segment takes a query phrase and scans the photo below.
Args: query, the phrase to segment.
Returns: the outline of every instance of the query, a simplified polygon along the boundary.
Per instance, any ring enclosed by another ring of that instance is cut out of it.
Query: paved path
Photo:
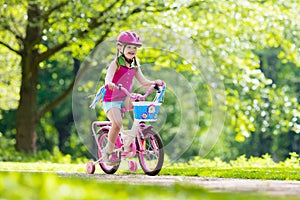
[[[58,175],[63,176],[71,176],[69,175],[80,177],[91,178],[106,182],[121,182],[133,184],[149,184],[166,185],[170,185],[178,183],[181,184],[194,184],[213,191],[240,192],[247,192],[262,193],[271,195],[291,197],[291,196],[300,198],[300,181],[290,181],[268,180],[239,179],[225,178],[210,178],[196,177],[174,176],[152,176],[133,174],[127,175],[119,174],[115,175],[99,174],[95,174],[91,175],[83,173],[70,174],[66,173],[58,173]]]

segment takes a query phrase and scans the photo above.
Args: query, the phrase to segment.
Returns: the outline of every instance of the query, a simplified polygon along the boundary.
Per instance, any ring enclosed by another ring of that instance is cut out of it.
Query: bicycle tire
[[[101,152],[102,152],[104,148],[105,148],[108,141],[108,130],[100,130],[98,134],[99,134],[98,141],[100,149],[98,147],[98,158],[99,160],[102,156]],[[104,162],[100,162],[99,164],[102,170],[107,174],[114,174],[118,169],[120,165],[120,163],[114,166],[110,166],[105,164]]]
[[[143,147],[139,146],[138,138],[136,138],[138,157],[140,165],[145,174],[152,176],[156,175],[160,172],[163,165],[164,160],[164,156],[163,143],[161,138],[159,134],[154,130],[150,128],[148,129],[147,129],[142,132],[143,136],[141,139],[140,143]]]

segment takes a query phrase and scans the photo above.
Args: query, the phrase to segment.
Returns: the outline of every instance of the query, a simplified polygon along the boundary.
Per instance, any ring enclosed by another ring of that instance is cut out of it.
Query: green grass
[[[58,163],[38,162],[0,162],[0,171],[5,171],[24,172],[85,172],[85,163],[77,164],[62,164]]]
[[[271,167],[267,167],[263,168],[261,167],[257,168],[251,167],[234,167],[230,168],[208,167],[172,167],[168,168],[163,168],[160,174],[168,175],[181,176],[193,176],[208,177],[231,178],[253,179],[274,180],[300,180],[300,168]]]
[[[160,173],[160,175],[187,176],[213,177],[226,178],[258,179],[269,180],[296,180],[300,181],[300,168],[290,167],[225,167],[221,166],[221,167],[216,166],[206,167],[198,167],[186,165],[187,166],[170,166],[164,167]],[[81,172],[85,173],[85,163],[81,164],[68,164],[46,163],[42,162],[30,163],[4,162],[0,162],[0,171],[30,172]],[[121,173],[130,174],[131,172],[126,169],[121,169],[116,173]],[[103,173],[98,165],[96,167],[96,173]],[[143,170],[139,170],[135,173],[143,174]]]

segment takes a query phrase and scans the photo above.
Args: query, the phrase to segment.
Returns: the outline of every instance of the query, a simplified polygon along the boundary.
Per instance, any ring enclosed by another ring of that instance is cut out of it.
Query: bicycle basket
[[[158,116],[158,114],[160,107],[161,103],[145,101],[142,101],[138,102],[132,102],[133,106],[134,115],[134,119],[141,121],[156,121]]]

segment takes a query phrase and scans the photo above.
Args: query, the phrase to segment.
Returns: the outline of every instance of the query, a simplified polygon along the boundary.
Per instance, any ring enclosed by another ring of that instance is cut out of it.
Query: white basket
[[[138,102],[132,102],[134,109],[134,119],[141,121],[155,121],[157,120],[158,114],[160,107],[161,103],[152,102],[146,101],[142,101]]]

